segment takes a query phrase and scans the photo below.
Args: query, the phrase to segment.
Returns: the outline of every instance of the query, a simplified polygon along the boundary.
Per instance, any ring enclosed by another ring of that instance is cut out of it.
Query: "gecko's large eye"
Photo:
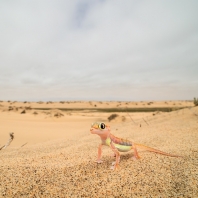
[[[99,126],[100,129],[105,129],[105,124],[104,123],[100,123]]]

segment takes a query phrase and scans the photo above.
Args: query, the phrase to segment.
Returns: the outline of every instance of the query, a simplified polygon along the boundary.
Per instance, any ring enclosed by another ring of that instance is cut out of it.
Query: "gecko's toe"
[[[112,162],[112,166],[114,166],[116,162]]]
[[[103,161],[101,160],[95,160],[96,163],[103,163]]]
[[[132,160],[136,161],[138,159],[134,156],[133,155]]]
[[[113,165],[109,168],[112,170],[119,170],[120,168],[119,164],[114,164],[116,165]]]
[[[135,161],[141,158],[139,157],[141,156],[134,156],[131,158]]]

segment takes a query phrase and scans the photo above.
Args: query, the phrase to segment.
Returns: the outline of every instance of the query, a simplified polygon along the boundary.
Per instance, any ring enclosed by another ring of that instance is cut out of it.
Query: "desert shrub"
[[[194,98],[194,105],[197,106],[198,106],[198,98]]]
[[[126,117],[124,116],[122,116],[122,121],[125,122],[126,121]]]
[[[12,111],[13,109],[12,105],[11,107],[10,105],[8,108],[8,111]]]
[[[33,109],[29,106],[25,107],[26,110],[30,110]]]
[[[108,117],[109,122],[119,116],[117,115],[119,114],[113,114]]]
[[[25,114],[26,112],[24,109],[21,113],[21,114]]]
[[[55,115],[53,116],[58,118],[64,116],[64,114],[58,112],[54,114]]]

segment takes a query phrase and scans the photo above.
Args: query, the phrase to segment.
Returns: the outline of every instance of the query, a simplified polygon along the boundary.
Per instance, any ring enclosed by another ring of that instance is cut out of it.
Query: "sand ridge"
[[[118,113],[118,117],[110,122],[108,122],[108,118],[112,113],[84,112],[61,112],[55,108],[48,116],[40,109],[37,115],[33,114],[34,110],[28,109],[26,114],[21,114],[15,110],[8,111],[4,101],[0,109],[1,131],[0,146],[4,144],[8,139],[8,133],[12,131],[15,133],[15,138],[9,147],[0,151],[0,197],[197,197],[198,163],[198,107],[193,107],[171,112],[139,113]],[[99,137],[90,134],[89,129],[92,122],[101,120],[111,125],[112,133],[122,138],[132,139],[136,142],[144,144],[161,150],[166,152],[185,156],[182,158],[174,158],[151,153],[150,152],[140,151],[141,160],[132,161],[133,152],[125,153],[121,154],[120,171],[113,172],[110,168],[111,164],[114,159],[111,155],[112,153],[108,147],[103,147],[103,163],[99,164],[93,163],[97,155],[97,147],[100,142]],[[58,118],[53,115],[58,112],[62,113],[65,115]],[[23,106],[20,104],[15,104],[15,106]],[[28,142],[24,147],[20,146]],[[122,120],[124,115],[125,121]],[[31,103],[27,105],[33,106]]]

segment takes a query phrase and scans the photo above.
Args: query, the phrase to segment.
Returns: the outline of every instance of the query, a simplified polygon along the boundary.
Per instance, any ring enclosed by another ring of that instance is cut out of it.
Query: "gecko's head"
[[[96,134],[100,136],[103,135],[108,134],[110,131],[110,126],[109,126],[104,123],[100,122],[96,122],[92,124],[91,127],[90,131],[92,134]]]

